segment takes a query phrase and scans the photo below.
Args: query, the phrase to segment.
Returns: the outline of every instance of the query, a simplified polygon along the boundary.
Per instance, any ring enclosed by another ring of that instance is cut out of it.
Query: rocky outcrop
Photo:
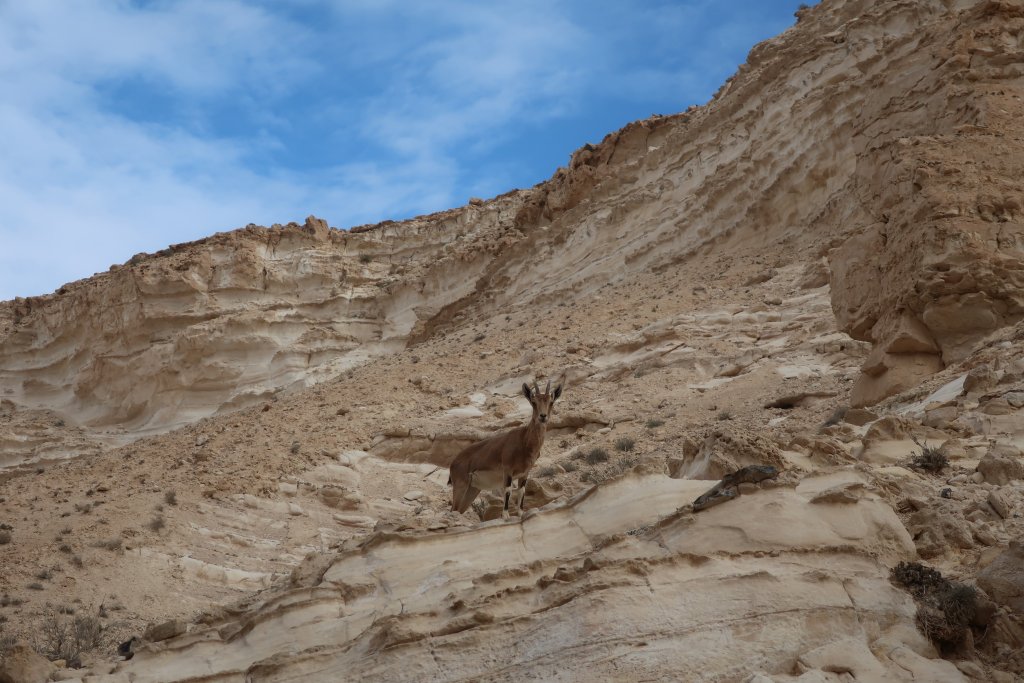
[[[0,653],[0,683],[45,683],[50,680],[50,675],[57,669],[54,665],[35,651],[28,643],[20,642],[11,646],[6,652]]]
[[[77,425],[142,433],[160,431],[264,400],[283,389],[311,385],[377,355],[403,348],[417,325],[473,286],[473,273],[479,273],[486,253],[506,243],[521,196],[516,192],[492,202],[406,222],[399,234],[385,224],[372,231],[348,233],[329,229],[324,221],[311,216],[303,226],[251,227],[132,259],[104,274],[64,286],[54,294],[0,304],[7,317],[0,334],[0,382],[6,399],[22,410],[46,408]],[[456,251],[449,244],[461,241],[470,245]]]
[[[871,220],[829,253],[834,307],[841,327],[855,337],[875,345],[851,398],[854,405],[869,405],[911,386],[946,365],[963,359],[988,333],[1024,318],[1024,226],[1017,160],[1024,151],[1016,131],[1024,113],[1022,81],[1016,59],[1005,53],[1004,41],[1024,31],[1024,18],[1015,2],[958,3],[960,11],[937,12],[913,33],[892,39],[904,47],[929,52],[930,67],[915,72],[912,89],[884,103],[893,125],[869,125],[876,133],[858,161],[857,189]],[[921,15],[938,3],[906,4],[894,12]],[[895,6],[878,5],[874,11],[892,12]]]
[[[1024,617],[1024,539],[1018,539],[1010,543],[1009,548],[978,574],[978,585],[998,604],[1005,606],[1019,615]]]
[[[806,509],[822,490],[858,480],[855,474],[806,479],[797,487],[765,490],[695,515],[675,512],[677,505],[707,488],[705,482],[635,474],[564,503],[554,503],[516,523],[490,522],[473,529],[428,535],[378,534],[340,553],[314,572],[299,572],[299,582],[258,596],[240,617],[209,618],[202,629],[157,645],[145,645],[116,672],[135,681],[322,680],[349,678],[384,680],[494,680],[508,676],[547,680],[569,671],[584,671],[590,679],[674,678],[684,671],[718,672],[730,679],[782,680],[798,659],[803,670],[823,677],[837,669],[870,672],[879,680],[964,680],[952,664],[934,659],[936,653],[912,630],[915,608],[911,597],[889,585],[886,566],[914,555],[913,544],[889,507],[866,491],[838,511]],[[709,646],[740,637],[741,649]],[[779,525],[778,519],[802,519],[800,525]]]

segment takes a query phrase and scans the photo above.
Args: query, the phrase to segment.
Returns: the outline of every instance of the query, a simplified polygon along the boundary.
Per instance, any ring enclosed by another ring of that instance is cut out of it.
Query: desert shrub
[[[621,473],[629,470],[636,466],[639,462],[636,457],[622,457],[616,464],[616,470]]]
[[[161,515],[155,515],[146,526],[153,532],[158,532],[164,528],[165,528],[166,524],[165,518]]]
[[[169,489],[164,494],[164,502],[167,504],[172,506],[177,505],[177,497],[175,489]]]
[[[112,551],[120,550],[122,546],[122,539],[119,537],[115,537],[110,539],[97,541],[93,543],[93,547],[101,548]]]
[[[363,264],[367,264],[371,262],[373,257],[368,254],[361,254],[359,257],[359,262]]]
[[[619,451],[625,452],[628,451],[632,451],[635,445],[635,440],[629,437],[619,437],[615,442],[615,448]]]
[[[921,631],[942,650],[947,652],[960,647],[966,638],[977,608],[977,592],[974,587],[946,579],[936,570],[916,562],[902,562],[889,573],[891,580],[904,588],[914,597],[918,607],[916,618]]]
[[[44,587],[42,583],[36,582],[31,583],[26,587],[32,590],[43,591]]]
[[[71,557],[70,561],[73,566],[77,568],[84,568],[84,562],[80,556],[76,554]]]
[[[52,578],[53,574],[51,570],[43,568],[35,573],[35,578],[42,580],[48,580]]]
[[[608,452],[599,447],[595,447],[585,454],[585,459],[587,463],[592,465],[608,461],[609,457]]]
[[[8,531],[0,531],[0,545],[4,545],[9,544],[12,540],[12,534]]]
[[[100,646],[102,635],[102,626],[98,619],[90,616],[77,616],[72,618],[51,612],[43,619],[35,646],[37,650],[50,660],[64,659],[69,667],[76,668],[80,666],[82,653]]]
[[[563,464],[562,463],[562,467],[565,472],[574,472],[578,470],[578,465],[574,462],[570,461]]]
[[[664,425],[665,424],[664,420],[658,419],[648,419],[645,424],[648,429],[653,429]]]
[[[301,446],[299,441],[293,441],[290,448],[290,452],[293,454],[298,454]]]
[[[723,410],[718,413],[717,418],[720,421],[724,421],[731,420],[733,416],[731,412],[727,410]]]
[[[915,439],[915,443],[921,448],[921,453],[915,454],[912,459],[912,465],[926,471],[936,473],[948,466],[949,462],[947,457],[937,448],[929,446]]]
[[[553,476],[557,473],[557,469],[553,466],[545,466],[538,469],[537,476],[545,478]]]

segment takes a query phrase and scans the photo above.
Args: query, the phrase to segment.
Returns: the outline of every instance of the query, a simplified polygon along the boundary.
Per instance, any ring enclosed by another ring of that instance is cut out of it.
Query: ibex
[[[529,400],[533,410],[531,419],[529,423],[472,444],[456,455],[451,464],[449,482],[452,486],[452,511],[464,513],[483,489],[504,490],[503,519],[507,519],[513,480],[518,480],[520,516],[523,511],[528,473],[539,457],[544,440],[546,424],[554,405],[563,390],[561,382],[552,393],[550,379],[545,390],[542,394],[535,380],[532,389],[525,382],[522,386],[523,395]]]

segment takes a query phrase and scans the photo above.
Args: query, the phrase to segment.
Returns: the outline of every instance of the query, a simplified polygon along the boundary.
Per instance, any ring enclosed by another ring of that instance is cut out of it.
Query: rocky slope
[[[514,676],[543,680],[841,681],[850,680],[1007,681],[1024,672],[1024,579],[1016,568],[1024,529],[1024,369],[1018,159],[1024,7],[1018,2],[824,0],[784,34],[759,46],[707,106],[636,123],[582,149],[549,182],[440,214],[341,232],[312,217],[302,226],[251,227],[145,256],[50,295],[0,304],[0,521],[11,527],[0,564],[0,633],[24,637],[46,652],[50,634],[78,618],[99,620],[105,630],[83,663],[102,680],[497,680]],[[567,382],[520,520],[498,521],[493,496],[462,517],[447,512],[444,464],[464,444],[528,416],[517,389],[524,380],[565,375]],[[783,472],[720,506],[695,513],[688,504],[725,474],[747,464],[770,464]],[[891,569],[918,560],[960,584],[891,582]],[[112,662],[113,645],[166,620],[126,662]],[[970,612],[943,612],[970,593]]]

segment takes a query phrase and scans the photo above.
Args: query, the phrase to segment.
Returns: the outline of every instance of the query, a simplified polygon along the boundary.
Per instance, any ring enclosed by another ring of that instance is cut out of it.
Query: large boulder
[[[670,475],[674,478],[703,479],[716,480],[747,465],[772,465],[780,471],[787,468],[788,464],[778,448],[769,440],[757,433],[740,429],[713,428],[706,432],[702,441],[693,448],[694,443],[689,439],[689,447],[684,447],[681,458],[674,459],[670,464]]]
[[[50,675],[57,669],[54,665],[34,650],[26,643],[18,642],[9,649],[0,661],[0,683],[44,683],[49,681]]]
[[[985,482],[998,485],[1005,485],[1012,481],[1024,479],[1024,462],[1020,449],[1008,444],[993,444],[979,462],[976,470],[984,476]]]
[[[1019,614],[1024,616],[1024,536],[1010,543],[1009,547],[979,573],[977,577],[977,583],[988,595],[993,601],[1010,609]]]

